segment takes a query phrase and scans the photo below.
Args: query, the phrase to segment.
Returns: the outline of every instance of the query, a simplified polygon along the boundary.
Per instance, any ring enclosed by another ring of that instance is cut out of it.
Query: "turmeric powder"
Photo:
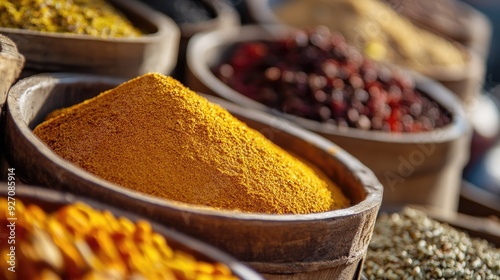
[[[199,260],[194,255],[171,246],[168,240],[153,229],[151,224],[144,220],[132,221],[125,217],[115,217],[110,211],[102,211],[80,202],[64,206],[52,213],[46,212],[36,204],[25,205],[21,200],[16,199],[17,235],[15,246],[17,247],[16,258],[23,267],[14,273],[8,270],[8,262],[1,262],[0,279],[152,279],[181,279],[185,280],[204,279],[239,280],[224,263],[211,263]],[[0,197],[0,224],[4,229],[11,216],[6,197]],[[0,242],[0,252],[4,256],[10,252],[10,245],[6,242]]]
[[[349,201],[332,182],[328,183],[319,177],[313,169],[288,153],[217,105],[209,102],[174,79],[160,74],[150,73],[136,78],[86,101],[55,113],[52,117],[36,127],[34,133],[61,157],[104,179],[130,189],[158,197],[184,203],[207,206],[212,208],[276,214],[321,212],[348,206]],[[331,188],[335,189],[336,197],[332,196]]]

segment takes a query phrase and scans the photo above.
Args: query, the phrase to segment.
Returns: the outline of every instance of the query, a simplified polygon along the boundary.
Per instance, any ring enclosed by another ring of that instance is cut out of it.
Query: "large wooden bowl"
[[[144,35],[136,38],[102,38],[86,35],[41,32],[29,30],[0,27],[0,32],[11,38],[17,45],[20,53],[26,57],[26,71],[30,74],[34,73],[63,71],[102,74],[130,78],[152,71],[168,74],[172,71],[177,60],[178,48],[180,37],[180,32],[178,27],[171,19],[141,3],[134,0],[121,1],[117,0],[108,0],[136,26],[143,31]]]
[[[222,263],[228,266],[232,270],[233,274],[241,279],[261,280],[264,279],[255,272],[232,257],[207,244],[154,222],[142,216],[113,207],[87,198],[76,196],[72,194],[28,185],[17,185],[15,191],[14,199],[20,200],[26,205],[31,204],[35,204],[41,207],[45,212],[50,213],[56,211],[63,206],[77,202],[82,202],[98,210],[106,210],[111,212],[117,217],[124,217],[134,222],[141,220],[146,220],[151,224],[154,231],[165,237],[170,247],[189,253],[199,260],[211,263]],[[0,183],[0,197],[7,197],[7,183]]]
[[[32,133],[32,129],[52,110],[78,103],[118,84],[120,80],[94,76],[62,74],[32,76],[22,80],[11,89],[7,103],[7,130],[6,145],[10,162],[25,181],[72,192],[84,196],[90,196],[116,206],[139,213],[221,248],[265,275],[269,279],[350,279],[359,277],[360,269],[371,235],[382,197],[382,187],[372,172],[345,151],[323,138],[272,116],[251,110],[247,110],[213,97],[208,98],[220,104],[251,127],[260,131],[275,143],[312,163],[339,185],[351,200],[352,206],[344,209],[305,215],[280,215],[245,213],[230,211],[217,211],[210,208],[184,205],[141,194],[100,179],[68,162],[58,156]]]
[[[469,145],[471,134],[461,103],[451,92],[434,81],[412,72],[417,88],[441,105],[452,114],[452,123],[444,127],[430,132],[398,134],[349,128],[341,129],[314,121],[279,112],[249,98],[227,86],[212,73],[211,67],[217,65],[223,56],[234,43],[263,39],[272,40],[288,35],[289,28],[281,26],[248,26],[219,32],[212,32],[196,35],[191,41],[188,48],[188,66],[190,71],[186,85],[195,90],[216,95],[244,107],[274,114],[279,117],[288,119],[304,128],[320,134],[338,145],[359,159],[373,171],[385,187],[383,203],[395,205],[411,203],[429,205],[448,210],[456,210],[458,203],[462,169],[465,165],[469,156]]]

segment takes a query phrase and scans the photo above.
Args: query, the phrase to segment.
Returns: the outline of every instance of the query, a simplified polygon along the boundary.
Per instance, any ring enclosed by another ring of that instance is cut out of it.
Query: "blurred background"
[[[456,0],[469,6],[482,14],[489,23],[491,28],[490,39],[486,46],[478,46],[484,52],[484,56],[486,69],[480,95],[469,108],[468,112],[474,129],[474,133],[471,145],[471,156],[463,174],[464,182],[462,194],[471,195],[473,201],[491,201],[490,206],[500,210],[500,205],[495,205],[499,200],[491,200],[490,194],[500,199],[500,51],[500,13],[500,1],[496,0]],[[255,22],[255,16],[249,8],[250,4],[242,0],[226,0],[239,11],[242,24],[250,24]],[[491,212],[483,212],[480,206],[462,197],[460,211],[477,215]],[[411,6],[412,1],[396,0],[384,0],[396,10],[404,13],[405,5]],[[438,19],[433,13],[429,13],[428,18],[423,17],[422,24],[427,20],[442,25],[443,29],[451,28],[448,19]],[[488,30],[478,30],[469,25],[463,25],[462,29],[468,29],[470,33],[475,34],[488,33]],[[275,7],[287,2],[287,0],[277,0],[261,1],[249,0],[257,2],[268,2],[271,7]],[[437,1],[436,7],[444,7],[453,1]],[[424,7],[430,1],[417,1]],[[435,14],[446,14],[443,10],[435,11]]]
[[[472,156],[470,161],[464,172],[464,178],[474,184],[478,186],[494,192],[500,196],[500,147],[498,136],[500,125],[498,118],[500,94],[500,54],[498,50],[500,47],[500,19],[498,16],[500,13],[500,2],[492,0],[462,0],[478,10],[488,17],[492,26],[492,33],[491,37],[490,50],[487,57],[487,65],[485,79],[483,87],[484,95],[491,98],[491,100],[483,99],[480,112],[474,119],[476,128],[472,146]]]

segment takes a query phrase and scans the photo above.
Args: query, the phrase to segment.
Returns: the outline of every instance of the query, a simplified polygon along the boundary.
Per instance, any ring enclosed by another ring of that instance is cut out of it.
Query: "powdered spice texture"
[[[102,178],[127,188],[158,197],[185,203],[239,211],[282,214],[289,213],[306,213],[321,212],[346,207],[350,204],[338,187],[321,179],[310,167],[286,152],[259,133],[234,117],[226,110],[193,92],[171,77],[150,73],[134,79],[84,102],[58,112],[34,129],[34,133],[61,157]]]

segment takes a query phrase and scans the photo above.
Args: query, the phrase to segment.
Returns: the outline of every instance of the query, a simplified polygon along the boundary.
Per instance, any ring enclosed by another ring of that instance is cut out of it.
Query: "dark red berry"
[[[221,64],[211,69],[221,80],[237,91],[268,106],[286,113],[334,125],[340,128],[351,127],[366,130],[374,130],[398,132],[418,132],[431,130],[448,124],[451,120],[450,114],[424,94],[415,89],[414,82],[410,76],[367,59],[358,51],[346,43],[343,36],[337,33],[330,33],[325,27],[310,31],[298,31],[286,39],[275,41],[260,41],[239,43]]]

